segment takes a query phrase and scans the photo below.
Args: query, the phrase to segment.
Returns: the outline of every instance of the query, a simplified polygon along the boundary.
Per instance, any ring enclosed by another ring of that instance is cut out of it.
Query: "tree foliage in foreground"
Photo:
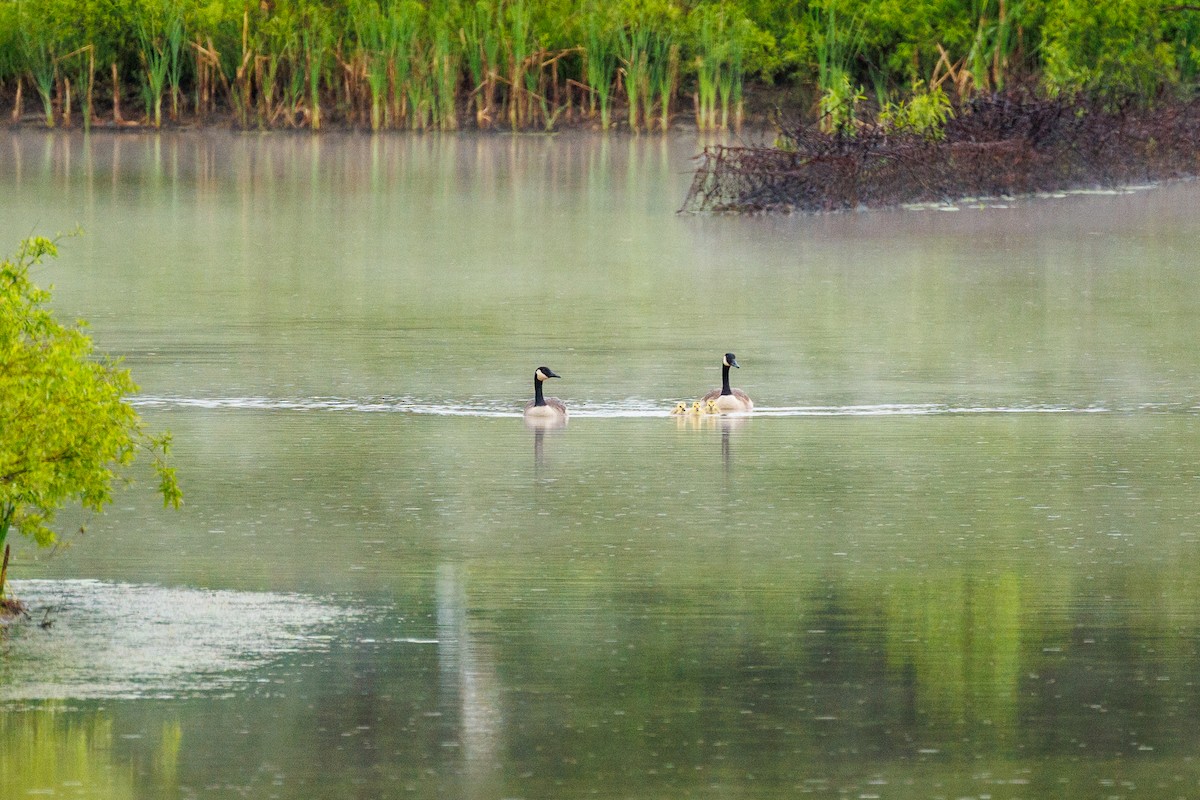
[[[81,321],[72,327],[62,325],[47,306],[51,293],[32,283],[30,269],[58,253],[55,242],[39,236],[22,241],[14,258],[0,261],[0,551],[4,550],[8,533],[14,530],[47,547],[57,540],[51,525],[58,509],[72,502],[98,512],[111,501],[113,481],[143,450],[151,455],[165,505],[178,507],[182,497],[173,467],[167,462],[170,434],[151,435],[126,397],[138,390],[128,371],[111,359],[97,355]]]

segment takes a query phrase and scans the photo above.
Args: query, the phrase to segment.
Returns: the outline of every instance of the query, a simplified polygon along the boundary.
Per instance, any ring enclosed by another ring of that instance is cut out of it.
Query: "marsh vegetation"
[[[0,103],[5,119],[49,126],[229,124],[244,128],[321,128],[336,126],[375,130],[552,129],[565,125],[661,132],[684,122],[703,130],[739,128],[750,112],[762,114],[779,104],[835,127],[871,107],[881,112],[934,89],[962,97],[1024,83],[1050,95],[1081,92],[1146,99],[1192,86],[1200,69],[1200,15],[1194,7],[1153,0],[1018,2],[1010,0],[925,0],[900,6],[882,0],[724,1],[640,0],[574,3],[558,0],[282,0],[248,3],[232,0],[115,0],[101,4],[70,0],[2,0],[0,4]]]

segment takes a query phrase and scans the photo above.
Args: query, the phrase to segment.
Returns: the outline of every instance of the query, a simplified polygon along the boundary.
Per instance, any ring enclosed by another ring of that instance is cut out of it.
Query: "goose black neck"
[[[732,394],[729,377],[730,371],[730,366],[727,362],[723,364],[722,379],[722,386],[721,395],[728,395]]]
[[[538,379],[536,375],[535,375],[534,379],[535,399],[534,406],[545,406],[546,404],[543,394],[542,381]]]

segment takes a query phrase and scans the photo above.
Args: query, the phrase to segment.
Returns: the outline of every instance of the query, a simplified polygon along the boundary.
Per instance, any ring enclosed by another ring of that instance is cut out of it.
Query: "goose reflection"
[[[542,419],[525,417],[525,427],[533,433],[534,468],[539,471],[544,465],[544,442],[547,431],[556,432],[566,427],[566,419],[543,418]]]
[[[747,417],[718,416],[714,418],[716,427],[720,430],[722,463],[724,471],[728,474],[732,469],[733,454],[732,445],[732,434],[746,423]]]
[[[694,402],[690,407],[683,403],[678,403],[670,414],[676,421],[677,427],[681,429],[716,429],[720,432],[722,461],[725,471],[729,472],[732,466],[732,433],[746,424],[750,417],[745,415],[724,415],[710,398],[703,407],[699,402]]]

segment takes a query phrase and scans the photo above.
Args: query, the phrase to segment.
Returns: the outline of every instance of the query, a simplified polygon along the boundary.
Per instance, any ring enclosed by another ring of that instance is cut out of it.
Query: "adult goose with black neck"
[[[534,399],[524,406],[524,418],[527,422],[542,423],[566,423],[568,416],[568,411],[564,402],[555,397],[545,397],[543,391],[543,382],[551,378],[561,378],[547,366],[540,366],[534,372]]]
[[[733,353],[726,353],[723,358],[722,365],[722,384],[721,388],[710,391],[701,398],[700,402],[707,407],[710,401],[720,413],[746,412],[753,410],[754,404],[750,397],[742,390],[730,387],[729,371],[731,367],[741,369]]]

